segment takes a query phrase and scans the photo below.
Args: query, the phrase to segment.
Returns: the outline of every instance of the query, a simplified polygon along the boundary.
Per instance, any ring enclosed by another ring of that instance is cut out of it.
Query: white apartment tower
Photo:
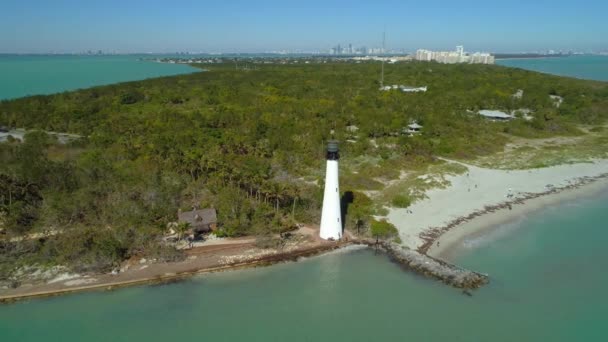
[[[464,55],[464,46],[461,45],[456,47],[456,51],[459,57],[463,57]]]
[[[445,63],[450,64],[459,63],[482,64],[495,64],[495,57],[488,53],[482,53],[478,52],[473,54],[467,54],[464,50],[464,46],[460,46],[457,46],[455,51],[441,51],[417,50],[415,59],[421,61],[436,61],[440,63]]]
[[[328,144],[326,157],[327,161],[326,168],[326,175],[323,202],[320,230],[320,238],[327,240],[338,240],[342,238],[342,223],[339,184],[339,179],[338,162],[339,158],[338,143],[335,141],[329,141]]]

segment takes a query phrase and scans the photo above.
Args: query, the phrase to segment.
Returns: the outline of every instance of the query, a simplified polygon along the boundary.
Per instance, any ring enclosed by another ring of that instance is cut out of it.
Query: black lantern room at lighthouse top
[[[328,142],[327,149],[327,160],[337,160],[339,159],[339,155],[338,142],[334,140],[332,140]]]

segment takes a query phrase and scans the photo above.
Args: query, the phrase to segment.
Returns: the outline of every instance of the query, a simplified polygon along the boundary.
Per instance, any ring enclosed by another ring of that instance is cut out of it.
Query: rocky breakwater
[[[377,245],[377,247],[388,254],[391,259],[406,268],[414,271],[425,276],[439,280],[448,285],[466,290],[479,288],[489,283],[489,275],[464,269],[441,260],[436,259],[426,255],[394,243],[382,242]]]

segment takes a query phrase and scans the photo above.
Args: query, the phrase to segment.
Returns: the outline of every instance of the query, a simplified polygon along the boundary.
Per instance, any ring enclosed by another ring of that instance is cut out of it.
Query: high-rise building
[[[463,57],[464,55],[464,46],[460,45],[462,46],[458,46],[456,47],[456,51],[458,55],[458,56]]]
[[[482,53],[478,52],[470,55],[465,52],[463,46],[457,46],[455,51],[432,51],[420,49],[416,53],[415,59],[421,61],[436,61],[440,63],[452,64],[457,63],[495,64],[495,57],[487,53]]]
[[[433,60],[433,52],[428,50],[424,50],[420,49],[421,50],[417,50],[416,55],[416,60],[423,61],[429,61]]]

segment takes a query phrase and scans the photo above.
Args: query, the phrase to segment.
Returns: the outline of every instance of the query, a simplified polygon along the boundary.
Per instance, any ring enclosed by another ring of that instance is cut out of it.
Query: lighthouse
[[[327,240],[339,240],[342,236],[342,223],[340,199],[338,166],[339,154],[337,141],[328,141],[326,158],[327,160],[325,185],[321,220],[320,231],[320,238]]]

